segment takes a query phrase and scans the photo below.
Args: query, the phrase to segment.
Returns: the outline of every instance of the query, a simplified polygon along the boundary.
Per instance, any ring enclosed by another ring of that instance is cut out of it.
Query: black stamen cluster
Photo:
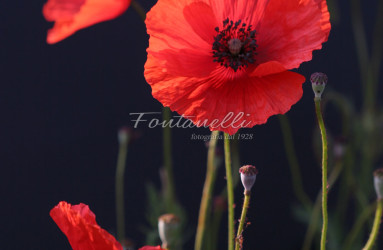
[[[223,29],[221,32],[218,27],[214,28],[217,33],[214,39],[214,42],[212,47],[213,53],[213,61],[219,63],[227,68],[230,67],[236,72],[239,68],[243,67],[247,67],[249,63],[251,64],[255,62],[256,49],[257,47],[255,36],[256,35],[256,31],[252,29],[251,25],[248,26],[240,20],[235,23],[227,18],[227,19],[223,21]],[[228,42],[235,37],[241,41],[242,45],[241,49],[239,53],[234,55],[230,51]]]

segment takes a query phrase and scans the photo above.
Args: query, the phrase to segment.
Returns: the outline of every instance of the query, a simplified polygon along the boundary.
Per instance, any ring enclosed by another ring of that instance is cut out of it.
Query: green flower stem
[[[230,135],[226,133],[224,133],[224,140],[225,162],[226,176],[227,184],[228,206],[228,250],[234,250],[234,196],[233,185],[232,174],[231,165],[230,144]]]
[[[211,205],[211,199],[214,183],[215,183],[216,175],[215,155],[217,140],[219,135],[219,131],[213,131],[211,134],[211,138],[209,144],[208,154],[207,167],[206,177],[203,190],[199,213],[198,223],[195,242],[195,250],[200,250],[202,249],[204,237],[206,233],[206,228],[207,216],[209,213],[209,209]]]
[[[327,137],[322,115],[321,110],[321,102],[320,98],[315,98],[315,105],[317,118],[321,133],[322,141],[322,212],[323,222],[321,238],[321,250],[325,250],[326,248],[326,244],[328,223],[327,200],[327,144]]]
[[[380,221],[382,216],[383,206],[383,199],[379,199],[377,202],[377,206],[375,216],[373,227],[371,233],[367,242],[363,249],[364,250],[371,250],[377,238],[378,232],[379,234]]]
[[[280,115],[279,118],[280,123],[284,142],[284,146],[286,153],[287,158],[290,168],[292,179],[293,189],[296,197],[306,209],[310,209],[312,203],[308,196],[304,191],[301,176],[300,169],[298,161],[294,147],[294,143],[291,129],[289,121],[286,115]]]
[[[117,230],[117,239],[120,243],[125,237],[125,215],[124,210],[125,212],[124,205],[124,176],[126,163],[127,153],[128,149],[129,138],[124,142],[120,142],[117,163],[115,181],[115,196],[116,216],[117,222],[116,220]]]
[[[321,196],[321,191],[317,196],[311,215],[309,223],[309,226],[306,232],[304,243],[302,249],[305,250],[310,250],[315,233],[317,230],[317,225],[319,221],[320,214]],[[338,178],[344,165],[342,161],[338,161],[335,166],[329,177],[328,183],[329,187],[328,192],[330,191],[332,186]]]
[[[363,226],[368,220],[373,213],[374,209],[373,205],[368,205],[370,206],[366,207],[358,217],[346,239],[344,242],[342,249],[347,250],[351,249],[354,244],[355,241],[360,234],[363,228]]]
[[[247,211],[249,206],[251,193],[250,191],[245,191],[244,196],[244,200],[242,210],[239,227],[238,228],[235,246],[235,250],[243,249],[242,248],[242,243],[241,236],[243,231],[246,218]]]
[[[173,173],[172,151],[171,144],[172,137],[171,136],[171,130],[170,126],[165,126],[163,129],[163,154],[164,158],[165,182],[166,183],[165,190],[165,199],[168,210],[169,209],[174,205],[175,201],[175,193]],[[164,106],[163,111],[163,120],[166,124],[171,118],[171,112],[169,108]]]

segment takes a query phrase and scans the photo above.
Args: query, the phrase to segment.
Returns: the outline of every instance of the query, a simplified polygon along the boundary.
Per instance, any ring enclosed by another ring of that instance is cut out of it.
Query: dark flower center
[[[214,28],[217,33],[214,39],[214,42],[212,47],[213,53],[213,61],[219,63],[227,68],[230,67],[236,72],[239,69],[255,62],[256,49],[257,47],[255,36],[256,35],[256,31],[252,29],[251,25],[248,26],[240,20],[235,23],[227,18],[227,19],[223,21],[223,28],[221,31],[218,27]]]

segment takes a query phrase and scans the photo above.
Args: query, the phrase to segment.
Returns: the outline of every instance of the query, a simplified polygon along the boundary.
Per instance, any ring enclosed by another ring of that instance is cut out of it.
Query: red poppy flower
[[[164,249],[163,249],[159,246],[153,247],[155,246],[145,246],[139,249],[140,250],[166,250]]]
[[[98,225],[95,219],[95,214],[91,211],[87,205],[81,203],[73,206],[63,201],[50,211],[50,215],[64,234],[66,235],[71,245],[74,250],[121,250],[123,249],[120,243],[110,234]]]
[[[251,127],[257,124],[265,123],[270,116],[287,112],[302,96],[302,84],[305,80],[304,76],[287,70],[299,67],[301,63],[312,59],[312,51],[321,48],[323,42],[327,41],[330,29],[329,14],[325,0],[291,0],[287,1],[275,0],[159,0],[147,15],[146,24],[150,36],[147,61],[145,65],[145,78],[152,88],[152,95],[164,105],[190,119],[198,126],[207,125],[212,130],[220,130],[233,134],[241,127]]]
[[[54,27],[48,31],[47,39],[47,43],[51,44],[56,43],[68,37],[77,31],[103,21],[113,19],[122,14],[128,7],[131,1],[132,0],[49,0],[43,7],[43,14],[46,20],[49,21],[55,22]]]

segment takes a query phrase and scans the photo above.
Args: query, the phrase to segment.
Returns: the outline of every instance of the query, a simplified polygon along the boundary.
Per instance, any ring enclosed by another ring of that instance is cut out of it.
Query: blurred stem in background
[[[207,216],[211,215],[210,207],[211,209],[211,204],[213,189],[216,178],[217,170],[216,172],[218,166],[215,163],[216,147],[219,134],[219,131],[212,131],[208,150],[207,169],[206,176],[204,185],[200,207],[196,236],[195,243],[195,250],[202,250],[203,243],[206,233],[207,221]]]
[[[131,3],[132,8],[134,9],[141,18],[144,22],[146,18],[146,12],[142,6],[135,0],[132,0]]]
[[[284,144],[285,149],[287,158],[290,168],[294,193],[297,198],[302,205],[308,210],[310,210],[312,206],[312,203],[308,196],[305,192],[303,187],[301,175],[300,168],[296,154],[295,149],[290,123],[286,115],[279,115],[279,120],[282,132]]]
[[[171,134],[171,129],[169,125],[163,128],[163,145],[164,173],[164,177],[165,181],[162,183],[165,185],[164,190],[164,195],[167,209],[170,210],[174,206],[175,200],[175,193],[173,173],[172,151],[171,144],[172,146],[171,139],[172,141]],[[163,119],[164,123],[168,123],[171,118],[171,110],[167,107],[163,107]]]
[[[124,177],[128,147],[129,142],[131,137],[128,128],[121,128],[119,132],[118,131],[119,150],[117,162],[115,181],[115,198],[116,214],[117,236],[117,240],[122,243],[125,238],[125,217],[124,198],[125,200],[124,193]]]

